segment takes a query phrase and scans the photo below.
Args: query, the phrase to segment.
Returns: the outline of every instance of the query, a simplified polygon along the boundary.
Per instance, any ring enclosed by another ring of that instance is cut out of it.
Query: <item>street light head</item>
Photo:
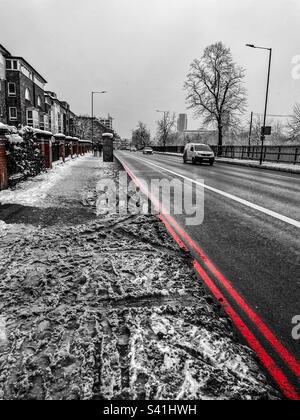
[[[246,44],[246,46],[252,48],[256,48],[254,44]]]

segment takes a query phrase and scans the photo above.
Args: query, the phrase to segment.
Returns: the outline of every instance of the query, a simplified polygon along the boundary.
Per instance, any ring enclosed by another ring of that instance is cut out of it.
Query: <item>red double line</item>
[[[140,183],[136,177],[123,161],[118,159],[128,174],[149,199],[158,207],[162,214],[158,215],[180,247],[188,250],[183,242],[173,228],[174,227],[177,231],[194,250],[206,266],[227,290],[237,303],[247,314],[257,327],[285,361],[296,375],[300,377],[300,365],[270,330],[263,321],[247,304],[244,300],[236,291],[228,280],[219,271],[193,240],[190,237],[178,224],[171,215],[165,212],[163,207],[159,201],[153,197],[151,193],[143,186]],[[278,384],[288,398],[294,400],[300,400],[300,398],[281,370],[277,366],[248,328],[231,306],[217,287],[198,262],[195,259],[194,264],[196,270],[215,296],[220,302],[226,312],[231,318],[239,330]]]

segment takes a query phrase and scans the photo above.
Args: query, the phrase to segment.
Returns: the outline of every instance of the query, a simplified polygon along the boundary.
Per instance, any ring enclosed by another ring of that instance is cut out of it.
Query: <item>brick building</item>
[[[67,102],[59,100],[55,92],[47,91],[45,93],[45,111],[48,117],[49,130],[54,134],[60,133],[69,136],[73,137],[77,135],[76,128],[76,115],[71,111],[70,106]]]
[[[0,44],[0,122],[12,126],[30,126],[56,134],[60,133],[72,137],[81,137],[87,139],[91,138],[91,117],[83,117],[77,122],[78,117],[71,111],[69,103],[59,100],[55,92],[45,90],[45,86],[47,82],[41,74],[30,64],[22,57],[14,56]],[[112,125],[113,118],[109,115],[107,119],[94,119],[94,138],[99,138],[104,131],[113,132]]]
[[[7,124],[7,110],[6,105],[7,91],[6,70],[6,57],[10,56],[10,54],[0,43],[0,122]]]
[[[100,123],[106,127],[109,131],[112,130],[113,130],[113,119],[110,115],[109,113],[107,118],[101,118],[99,119]]]
[[[92,118],[89,116],[78,116],[76,119],[76,127],[77,135],[85,139],[92,139]],[[95,143],[100,142],[102,142],[102,134],[107,133],[105,132],[113,133],[113,130],[107,128],[98,118],[94,118],[93,127],[93,133],[94,141]]]
[[[47,116],[45,113],[45,103],[44,92],[46,81],[23,57],[15,56],[10,54],[5,56],[6,82],[6,109],[7,123],[14,126],[27,125],[43,129],[47,128]]]

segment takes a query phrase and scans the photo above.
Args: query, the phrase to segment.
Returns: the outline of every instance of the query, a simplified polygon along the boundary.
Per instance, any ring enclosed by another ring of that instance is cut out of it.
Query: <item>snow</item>
[[[15,144],[23,143],[24,141],[22,137],[18,134],[9,134],[5,136],[7,137],[7,138],[10,143]]]
[[[26,224],[0,224],[0,270],[1,274],[0,295],[0,399],[126,399],[228,399],[276,399],[280,397],[263,375],[250,350],[239,343],[234,337],[231,324],[215,303],[208,302],[205,287],[196,279],[191,257],[180,250],[158,218],[154,216],[111,215],[76,221],[70,202],[76,196],[93,190],[96,196],[98,179],[111,178],[118,182],[119,168],[116,164],[102,164],[88,154],[24,183],[14,191],[4,191],[0,197],[43,207],[58,199],[66,203],[66,208],[55,207],[54,225],[29,224],[40,212],[27,208]],[[63,214],[67,216],[68,222],[59,218]],[[42,214],[54,211],[47,208]],[[86,206],[93,207],[92,202]]]
[[[0,220],[0,238],[5,236],[7,233],[7,226],[5,222]]]
[[[256,168],[275,170],[294,173],[300,173],[300,165],[295,165],[291,163],[283,163],[269,162],[265,162],[264,161],[262,165],[260,165],[259,161],[252,160],[224,158],[216,158],[217,162],[224,163],[232,164],[236,165],[245,166]]]
[[[73,160],[69,160],[63,165],[56,165],[53,169],[46,172],[19,184],[13,189],[4,190],[0,192],[0,204],[17,204],[27,206],[29,205],[35,207],[44,207],[48,205],[44,201],[50,189],[61,181],[71,173],[72,168],[77,166],[90,157],[86,155],[84,156],[80,156]]]
[[[38,129],[34,129],[33,132],[36,134],[44,135],[43,134],[47,136],[52,136],[53,134],[51,132]]]
[[[0,129],[8,130],[8,126],[0,122]]]
[[[300,173],[300,165],[298,164],[295,165],[291,163],[288,163],[264,162],[261,166],[258,161],[241,159],[221,158],[216,157],[216,162],[222,163],[226,163],[235,165],[252,167],[256,168],[274,170],[293,173]],[[159,154],[163,154],[171,156],[181,157],[184,155],[181,153],[174,153],[166,152],[168,153],[158,152],[153,153]]]

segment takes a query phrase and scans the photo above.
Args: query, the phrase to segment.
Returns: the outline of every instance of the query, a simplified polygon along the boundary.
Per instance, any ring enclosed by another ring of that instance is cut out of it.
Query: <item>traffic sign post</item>
[[[272,133],[272,127],[270,126],[264,126],[266,127],[261,127],[261,135],[264,136],[270,136]]]

